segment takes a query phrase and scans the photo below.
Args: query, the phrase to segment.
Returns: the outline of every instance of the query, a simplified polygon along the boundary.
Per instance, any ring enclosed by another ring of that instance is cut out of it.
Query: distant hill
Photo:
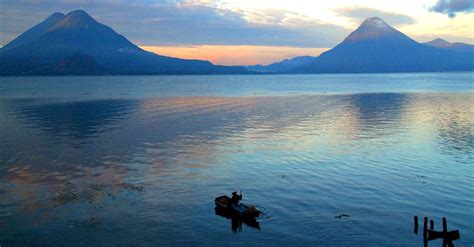
[[[274,63],[270,65],[266,66],[259,65],[249,66],[246,67],[248,70],[263,73],[277,73],[281,72],[294,70],[311,63],[315,61],[316,57],[308,56],[299,56],[301,57],[297,57],[290,59],[286,59],[282,61]]]
[[[457,52],[469,52],[474,53],[474,45],[458,42],[451,43],[443,39],[439,38],[436,39],[425,43],[423,44],[438,48],[443,49],[449,50]]]
[[[0,75],[31,75],[68,74],[68,70],[72,74],[220,74],[249,73],[245,68],[233,66],[217,66],[207,61],[181,59],[157,55],[143,50],[109,27],[98,22],[82,10],[75,10],[66,15],[59,13],[55,13],[37,25],[33,27],[0,49]]]
[[[262,71],[276,73],[367,73],[390,72],[418,72],[441,71],[470,71],[474,70],[474,58],[471,52],[459,49],[450,49],[444,48],[431,44],[422,44],[415,41],[389,25],[378,17],[366,19],[359,27],[334,48],[321,54],[319,57],[298,57],[290,60],[286,60],[266,66],[250,66],[246,69],[257,71]]]

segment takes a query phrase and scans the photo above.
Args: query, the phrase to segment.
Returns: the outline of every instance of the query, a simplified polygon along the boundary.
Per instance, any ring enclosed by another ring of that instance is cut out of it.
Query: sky
[[[287,58],[304,55],[316,56],[338,44],[366,18],[377,16],[396,28],[419,42],[425,42],[437,38],[443,38],[451,42],[459,42],[474,43],[474,0],[466,0],[331,0],[196,0],[53,0],[0,0],[0,46],[4,45],[31,27],[55,12],[67,13],[76,9],[83,9],[100,22],[110,27],[144,49],[163,55],[185,58],[208,60],[216,64],[229,65],[242,65],[267,64]]]

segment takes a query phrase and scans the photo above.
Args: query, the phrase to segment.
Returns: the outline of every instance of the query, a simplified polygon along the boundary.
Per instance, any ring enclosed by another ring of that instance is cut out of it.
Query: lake
[[[53,77],[0,77],[0,246],[75,246],[108,245],[112,246],[173,245],[211,246],[220,245],[251,246],[267,245],[314,246],[422,246],[422,233],[413,234],[413,216],[418,215],[421,230],[423,216],[434,220],[436,230],[441,230],[441,218],[446,216],[449,230],[460,229],[461,239],[454,242],[457,247],[474,245],[474,137],[473,133],[474,121],[474,73],[413,73],[407,74],[179,76]],[[214,208],[214,197],[242,190],[245,203],[256,205],[263,213],[256,224],[229,219],[218,214]],[[429,246],[441,246],[441,240],[435,240]]]

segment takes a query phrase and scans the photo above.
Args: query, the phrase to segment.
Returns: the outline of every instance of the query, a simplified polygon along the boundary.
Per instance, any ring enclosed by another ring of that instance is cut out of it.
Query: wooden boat
[[[254,218],[259,217],[260,213],[260,211],[254,206],[250,205],[246,205],[242,203],[231,203],[231,198],[227,197],[229,196],[223,195],[225,196],[220,196],[216,198],[214,200],[217,207],[220,208],[227,210],[227,211],[240,216],[245,217]]]

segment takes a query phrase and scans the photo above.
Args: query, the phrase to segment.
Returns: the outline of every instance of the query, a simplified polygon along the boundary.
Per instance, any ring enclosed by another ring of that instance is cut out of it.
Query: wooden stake
[[[447,222],[445,217],[442,218],[443,232],[443,247],[447,247]]]
[[[428,246],[427,235],[427,228],[428,218],[426,217],[424,217],[423,230],[423,239],[424,247],[427,247]]]
[[[414,232],[417,236],[418,232],[418,217],[416,216],[414,216]]]

